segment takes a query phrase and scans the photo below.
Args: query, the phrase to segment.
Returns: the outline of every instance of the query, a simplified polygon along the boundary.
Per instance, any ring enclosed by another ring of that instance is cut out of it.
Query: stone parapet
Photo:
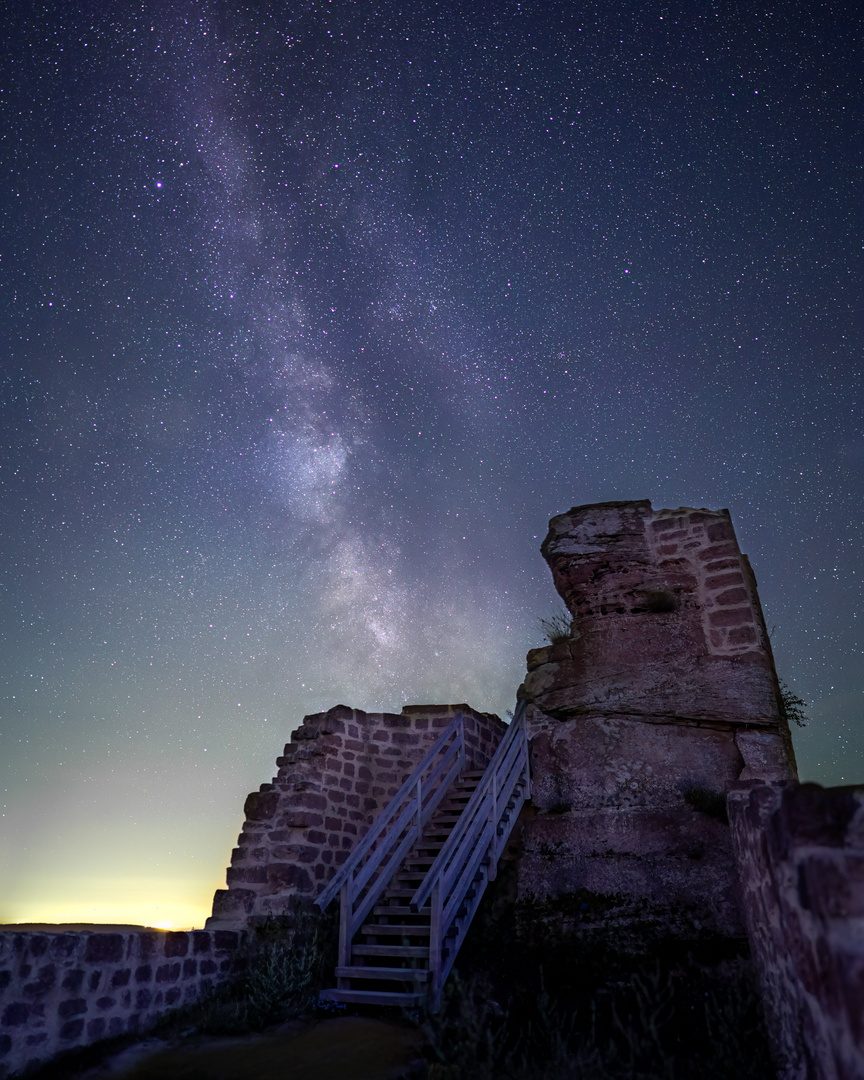
[[[144,1031],[164,1014],[198,999],[204,990],[232,975],[243,936],[235,932],[198,930],[186,932],[0,932],[0,1080],[40,1065],[60,1053],[112,1037]]]
[[[278,774],[246,799],[244,824],[227,873],[227,888],[216,892],[209,926],[243,927],[251,921],[290,913],[297,902],[314,900],[382,809],[387,805],[425,753],[458,712],[463,715],[467,764],[474,768],[485,768],[507,727],[498,717],[478,712],[465,705],[407,705],[400,714],[366,712],[340,705],[322,713],[306,716],[277,760]]]
[[[741,884],[744,918],[760,977],[767,1024],[781,1080],[859,1080],[864,1074],[864,787],[823,788],[815,784],[772,785],[755,783],[733,789],[728,800],[732,836]]]

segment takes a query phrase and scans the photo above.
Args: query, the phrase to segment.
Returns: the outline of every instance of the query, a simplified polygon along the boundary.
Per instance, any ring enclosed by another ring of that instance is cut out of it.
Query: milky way
[[[862,345],[864,341],[861,15],[852,7],[767,13],[729,5],[518,3],[333,3],[11,4],[4,19],[8,54],[2,89],[2,525],[0,919],[100,919],[188,924],[202,920],[228,860],[245,793],[271,777],[275,755],[303,714],[339,703],[398,710],[404,702],[459,701],[502,713],[513,704],[527,649],[543,642],[538,620],[558,606],[539,548],[548,517],[581,502],[649,497],[656,506],[728,507],[755,569],[781,673],[811,705],[812,724],[795,735],[802,775],[829,783],[862,779]]]

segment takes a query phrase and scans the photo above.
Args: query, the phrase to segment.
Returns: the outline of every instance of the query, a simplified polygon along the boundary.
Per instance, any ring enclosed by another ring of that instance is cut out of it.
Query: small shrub
[[[298,905],[293,915],[270,918],[254,927],[252,938],[241,959],[242,971],[231,983],[217,987],[200,1003],[193,1021],[197,1029],[213,1035],[227,1035],[261,1030],[270,1025],[300,1015],[314,1004],[328,966],[333,967],[333,917]]]
[[[806,710],[807,704],[804,700],[795,694],[784,680],[779,679],[780,697],[780,709],[781,717],[788,723],[793,723],[799,727],[806,727],[809,720]]]
[[[542,618],[538,620],[545,636],[551,644],[556,644],[569,639],[573,636],[573,620],[568,611],[560,610],[547,619]]]
[[[454,971],[445,986],[441,1012],[427,1019],[424,1026],[429,1062],[426,1080],[497,1080],[508,1073],[510,1051],[503,1039],[508,1020],[507,1014],[489,997],[488,988],[476,981],[465,984]]]
[[[760,1004],[753,977],[746,964],[732,963],[716,967],[713,973],[665,969],[661,966],[630,972],[630,978],[608,988],[605,998],[579,1002],[547,992],[542,972],[536,989],[517,985],[505,1010],[489,999],[489,987],[477,980],[464,983],[453,977],[447,985],[443,1013],[426,1021],[428,1067],[425,1080],[628,1080],[672,1080],[708,1076],[715,1080],[767,1080],[773,1077]]]

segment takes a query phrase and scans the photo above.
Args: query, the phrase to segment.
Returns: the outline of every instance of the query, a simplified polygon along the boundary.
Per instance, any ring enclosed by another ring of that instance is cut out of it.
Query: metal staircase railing
[[[530,796],[530,773],[526,725],[526,702],[518,703],[514,717],[481,780],[444,845],[411,900],[412,910],[419,911],[431,897],[431,917],[429,959],[429,1003],[433,1012],[438,1010],[443,987],[488,882],[495,879],[498,862],[523,804]]]
[[[350,964],[352,939],[367,918],[409,851],[420,837],[423,829],[465,763],[464,716],[459,712],[428,751],[388,805],[375,820],[369,830],[315,902],[322,911],[340,893],[339,967]]]

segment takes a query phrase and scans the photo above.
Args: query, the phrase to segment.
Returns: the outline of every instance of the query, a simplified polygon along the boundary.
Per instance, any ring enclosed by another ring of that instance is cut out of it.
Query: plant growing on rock
[[[545,636],[552,645],[570,639],[573,635],[573,620],[569,612],[561,609],[548,618],[539,618],[540,626]]]
[[[780,678],[779,682],[780,696],[780,709],[781,717],[789,723],[803,728],[807,725],[809,718],[806,712],[807,702],[795,694],[784,680]]]

